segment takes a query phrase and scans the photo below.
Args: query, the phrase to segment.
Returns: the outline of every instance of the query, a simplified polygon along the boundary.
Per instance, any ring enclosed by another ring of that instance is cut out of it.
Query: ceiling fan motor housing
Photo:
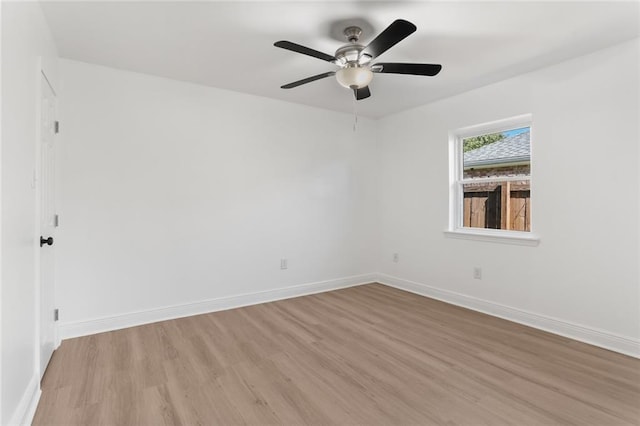
[[[359,63],[359,59],[363,50],[366,47],[356,43],[343,46],[337,49],[334,56],[338,59],[337,64],[343,66],[352,63]]]
[[[372,56],[362,53],[365,48],[366,47],[358,43],[360,37],[362,33],[361,28],[354,26],[346,27],[343,32],[350,44],[345,45],[337,49],[334,56],[337,60],[336,63],[341,66],[350,65],[362,65],[369,62]]]

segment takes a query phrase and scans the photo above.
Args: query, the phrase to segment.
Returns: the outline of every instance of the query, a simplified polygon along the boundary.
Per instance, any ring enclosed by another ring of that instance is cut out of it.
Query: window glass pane
[[[482,135],[463,139],[463,178],[495,177],[504,176],[530,176],[530,128],[526,127],[502,132]]]
[[[530,180],[525,180],[514,181],[466,183],[463,184],[463,227],[525,231],[530,231],[531,210],[530,191]]]

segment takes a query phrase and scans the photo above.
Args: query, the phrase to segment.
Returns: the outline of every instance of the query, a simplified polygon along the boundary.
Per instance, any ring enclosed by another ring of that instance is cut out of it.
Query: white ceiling
[[[444,70],[436,77],[376,74],[371,85],[372,97],[357,103],[358,114],[372,117],[380,117],[510,77],[621,42],[639,36],[639,2],[403,2],[310,1],[287,2],[60,2],[46,1],[43,8],[62,57],[339,111],[353,112],[352,92],[339,86],[333,77],[288,90],[279,89],[280,85],[337,68],[333,64],[274,47],[274,41],[288,40],[331,54],[345,42],[337,37],[341,29],[352,21],[368,27],[361,41],[365,44],[397,18],[409,20],[418,26],[416,32],[381,56],[378,61],[441,63]]]

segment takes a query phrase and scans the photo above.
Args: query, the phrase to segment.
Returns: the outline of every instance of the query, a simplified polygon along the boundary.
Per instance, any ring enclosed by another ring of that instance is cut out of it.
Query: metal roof
[[[464,168],[485,165],[499,164],[530,161],[530,130],[525,132],[505,138],[501,140],[464,153]]]

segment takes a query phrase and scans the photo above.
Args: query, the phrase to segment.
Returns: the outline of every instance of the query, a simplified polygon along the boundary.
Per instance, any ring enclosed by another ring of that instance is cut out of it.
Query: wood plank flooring
[[[520,425],[574,424],[579,425],[624,425],[640,423],[640,360],[375,283],[326,293],[163,322],[64,341],[52,359],[42,384],[42,395],[34,420],[35,425],[194,425],[284,424],[345,425],[349,424]]]

